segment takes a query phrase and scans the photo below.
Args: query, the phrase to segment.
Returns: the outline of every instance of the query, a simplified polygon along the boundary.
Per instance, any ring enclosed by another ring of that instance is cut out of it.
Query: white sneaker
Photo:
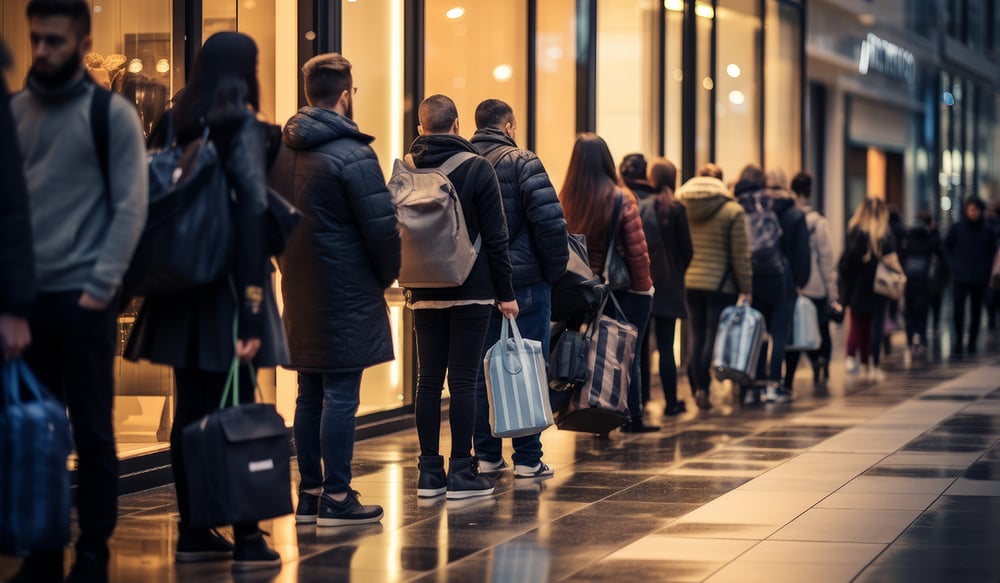
[[[534,478],[551,476],[555,473],[548,465],[542,462],[540,462],[534,466],[522,465],[515,465],[514,471],[515,475],[515,478]]]
[[[867,378],[870,383],[880,383],[884,381],[886,377],[884,372],[879,367],[874,365],[869,365],[867,372]]]
[[[851,356],[847,356],[845,360],[845,370],[847,374],[852,375],[857,375],[860,371],[860,364],[856,358]]]
[[[479,472],[483,474],[498,474],[509,467],[507,463],[502,457],[498,462],[491,462],[479,459]]]

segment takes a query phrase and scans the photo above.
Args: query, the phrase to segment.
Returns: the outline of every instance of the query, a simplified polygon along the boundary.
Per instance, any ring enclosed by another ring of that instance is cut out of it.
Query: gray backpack
[[[470,239],[458,194],[447,176],[464,162],[476,156],[470,152],[460,152],[452,156],[438,168],[416,168],[408,161],[397,159],[394,163],[392,175],[387,185],[395,204],[402,245],[401,267],[398,281],[401,286],[409,288],[444,288],[461,286],[473,268],[481,245],[481,235],[473,243]]]

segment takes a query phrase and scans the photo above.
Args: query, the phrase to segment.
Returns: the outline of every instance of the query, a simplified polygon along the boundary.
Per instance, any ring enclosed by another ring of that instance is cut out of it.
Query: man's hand
[[[497,306],[500,312],[506,317],[510,319],[516,319],[519,312],[519,307],[515,299],[514,301],[498,302]]]
[[[2,342],[4,361],[12,360],[20,357],[24,350],[29,346],[31,341],[30,330],[26,319],[7,314],[0,314],[0,342]]]
[[[80,308],[93,311],[102,311],[106,309],[108,305],[107,302],[103,302],[99,300],[87,293],[83,292],[78,302]]]
[[[241,360],[245,362],[249,362],[255,357],[261,346],[261,340],[258,338],[251,338],[246,340],[238,339],[235,348],[235,355]]]

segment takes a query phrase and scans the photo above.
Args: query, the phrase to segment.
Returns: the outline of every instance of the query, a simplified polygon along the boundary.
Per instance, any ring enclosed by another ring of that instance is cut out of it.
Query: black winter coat
[[[394,355],[387,305],[384,298],[385,289],[398,277],[400,265],[400,239],[393,202],[371,143],[375,139],[360,132],[355,122],[329,110],[305,107],[289,120],[283,132],[283,145],[271,174],[271,185],[302,212],[303,220],[291,238],[279,264],[281,269],[285,328],[289,342],[290,369],[317,373],[350,372],[392,360]]]
[[[18,139],[10,107],[10,96],[1,76],[0,78],[0,314],[9,314],[24,317],[28,315],[36,293],[33,249],[28,199]],[[5,60],[4,48],[0,46],[0,60]]]
[[[473,147],[483,156],[493,161],[492,152],[500,156],[494,165],[502,196],[509,237],[509,253],[513,271],[512,280],[515,287],[528,286],[544,281],[551,284],[564,274],[568,261],[567,229],[561,205],[542,163],[533,152],[517,148],[513,141],[499,129],[487,128],[475,132],[471,140]]]
[[[487,159],[478,156],[464,162],[448,176],[458,194],[470,239],[475,240],[481,233],[482,243],[478,257],[469,276],[461,286],[448,288],[409,288],[407,292],[408,302],[429,301],[481,300],[515,301],[512,283],[512,270],[507,248],[508,236],[501,195],[495,172]],[[419,137],[411,144],[410,153],[418,169],[438,167],[454,154],[465,151],[476,153],[471,143],[460,136],[449,134],[433,134]]]
[[[857,314],[866,316],[883,307],[885,298],[874,293],[874,280],[879,259],[873,256],[865,257],[868,252],[869,238],[867,234],[856,227],[848,233],[844,251],[838,263],[839,300]],[[898,252],[895,238],[889,230],[879,244],[880,258]]]
[[[811,250],[809,240],[809,230],[804,214],[791,198],[773,198],[773,209],[778,219],[782,232],[780,243],[786,271],[780,275],[759,275],[755,273],[753,279],[753,293],[754,303],[774,304],[794,299],[796,294],[796,288],[804,288],[808,282],[811,271]],[[744,208],[748,208],[748,204],[744,203]]]
[[[685,279],[685,273],[693,258],[693,246],[685,206],[675,201],[668,206],[662,205],[658,197],[648,197],[639,203],[649,253],[651,274],[655,291],[651,315],[659,317],[687,318]]]
[[[251,110],[239,109],[208,120],[211,138],[218,148],[235,201],[232,209],[236,243],[233,272],[221,280],[192,290],[145,298],[124,354],[131,360],[145,359],[167,366],[213,372],[228,372],[234,355],[233,316],[239,311],[239,339],[260,338],[261,347],[253,361],[257,367],[272,367],[287,363],[288,350],[276,303],[272,282],[273,268],[265,246],[265,228],[267,201],[267,138],[269,127],[256,119]],[[263,297],[255,313],[247,298]]]
[[[988,285],[993,261],[997,248],[996,235],[983,219],[976,223],[971,223],[967,220],[962,220],[950,228],[944,240],[943,252],[954,282],[982,286]]]
[[[930,295],[930,278],[934,262],[941,261],[941,244],[940,237],[936,230],[931,230],[922,224],[913,227],[907,232],[905,242],[906,253],[901,262],[907,277],[906,292],[907,297],[914,295],[926,296]]]

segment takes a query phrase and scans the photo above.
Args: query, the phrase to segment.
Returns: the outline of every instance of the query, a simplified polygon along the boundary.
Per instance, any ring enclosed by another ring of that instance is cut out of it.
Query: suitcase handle
[[[15,359],[4,364],[3,372],[4,384],[4,404],[9,405],[18,405],[22,402],[20,389],[22,386],[28,389],[32,396],[39,401],[44,400],[44,389],[38,379],[24,361],[20,359]]]

